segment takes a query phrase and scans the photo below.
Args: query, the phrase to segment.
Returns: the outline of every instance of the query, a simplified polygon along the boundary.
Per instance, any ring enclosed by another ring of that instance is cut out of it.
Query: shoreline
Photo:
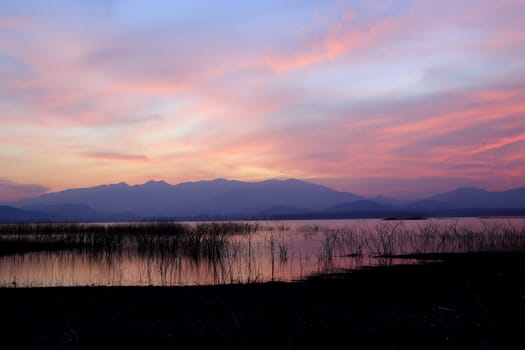
[[[8,348],[63,349],[88,349],[99,346],[133,349],[146,348],[159,349],[179,347],[226,349],[251,349],[378,348],[435,349],[439,348],[472,349],[520,348],[524,342],[525,324],[525,253],[467,253],[461,254],[441,255],[442,262],[425,262],[421,264],[374,267],[314,277],[298,282],[270,282],[257,284],[183,287],[84,287],[0,288],[0,305],[2,312],[2,345]]]

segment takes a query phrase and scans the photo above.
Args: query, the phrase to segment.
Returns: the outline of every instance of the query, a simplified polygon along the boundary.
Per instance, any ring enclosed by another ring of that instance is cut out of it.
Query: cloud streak
[[[122,161],[143,162],[148,162],[151,160],[146,156],[142,155],[130,154],[125,154],[110,152],[95,152],[91,153],[86,153],[82,155],[86,157],[102,160],[113,161]]]

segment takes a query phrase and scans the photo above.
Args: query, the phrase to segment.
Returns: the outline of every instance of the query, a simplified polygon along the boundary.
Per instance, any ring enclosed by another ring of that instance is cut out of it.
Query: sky
[[[0,200],[12,200],[51,191],[121,182],[140,184],[152,179],[174,183],[221,178],[249,181],[296,178],[367,196],[383,195],[404,198],[422,197],[468,185],[497,191],[525,185],[525,0],[383,0],[355,1],[269,0],[235,1],[195,0],[191,1],[131,0],[1,0],[0,5]]]

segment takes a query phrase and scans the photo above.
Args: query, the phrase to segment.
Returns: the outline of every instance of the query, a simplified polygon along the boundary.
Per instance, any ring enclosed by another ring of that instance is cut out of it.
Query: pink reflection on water
[[[386,222],[379,220],[340,220],[261,222],[259,230],[255,234],[234,236],[230,239],[228,248],[220,258],[212,260],[206,259],[195,260],[185,256],[141,255],[133,251],[114,253],[110,256],[71,252],[35,253],[0,257],[0,285],[22,287],[103,285],[107,286],[154,285],[200,285],[299,280],[311,275],[383,264],[384,260],[375,257],[382,249],[397,254],[438,250],[436,242],[427,243],[421,232],[431,232],[431,227],[482,228],[500,225],[521,229],[525,228],[525,218],[493,219],[462,218],[458,219],[436,219],[420,221]],[[477,240],[478,246],[459,245],[455,242],[443,240],[437,242],[445,246],[439,248],[444,251],[454,251],[484,249]],[[386,260],[390,263],[415,263],[414,260]],[[385,243],[385,239],[393,239],[390,246]],[[419,236],[408,233],[418,232]]]

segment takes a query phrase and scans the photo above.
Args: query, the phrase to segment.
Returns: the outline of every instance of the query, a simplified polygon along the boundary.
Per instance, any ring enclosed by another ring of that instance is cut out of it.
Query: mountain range
[[[476,188],[463,188],[414,201],[406,201],[383,197],[368,198],[347,192],[336,191],[327,187],[295,179],[283,180],[270,180],[259,182],[246,182],[218,179],[210,181],[188,182],[172,185],[162,181],[152,181],[133,186],[123,183],[60,191],[22,200],[0,207],[0,222],[42,221],[121,221],[167,219],[197,220],[218,219],[297,218],[324,218],[439,216],[501,215],[525,215],[525,187],[501,192],[491,192]]]

